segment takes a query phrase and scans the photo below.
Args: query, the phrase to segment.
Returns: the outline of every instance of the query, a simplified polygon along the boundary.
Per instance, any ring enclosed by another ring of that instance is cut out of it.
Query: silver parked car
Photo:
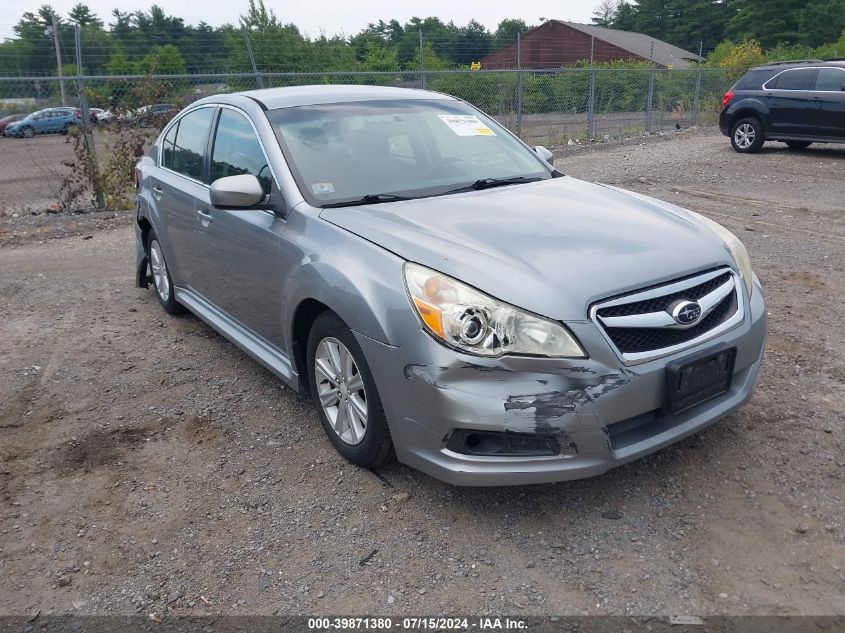
[[[176,115],[138,165],[137,283],[145,287],[152,282],[159,302],[169,314],[188,308],[296,390],[310,391],[329,441],[352,463],[371,468],[393,457],[445,481],[465,485],[497,485],[556,481],[596,475],[680,440],[737,409],[750,398],[762,358],[767,323],[763,294],[745,248],[732,233],[700,215],[642,195],[565,176],[553,168],[550,151],[528,147],[493,120],[461,100],[433,92],[366,86],[310,86],[253,91],[205,98]]]

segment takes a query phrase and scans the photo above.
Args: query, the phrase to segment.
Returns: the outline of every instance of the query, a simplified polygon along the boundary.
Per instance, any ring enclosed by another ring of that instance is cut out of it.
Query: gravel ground
[[[736,231],[748,246],[769,300],[770,326],[766,360],[754,398],[746,407],[693,438],[598,478],[554,485],[495,489],[453,488],[398,464],[373,472],[353,468],[336,454],[324,436],[313,408],[193,316],[167,317],[149,292],[132,287],[133,234],[124,215],[2,218],[0,236],[0,614],[44,613],[129,614],[283,613],[740,614],[845,614],[845,527],[843,523],[845,363],[845,224],[845,146],[822,146],[797,154],[775,144],[757,156],[739,156],[713,130],[695,130],[662,138],[578,149],[559,158],[558,167],[578,177],[621,185],[699,210]]]

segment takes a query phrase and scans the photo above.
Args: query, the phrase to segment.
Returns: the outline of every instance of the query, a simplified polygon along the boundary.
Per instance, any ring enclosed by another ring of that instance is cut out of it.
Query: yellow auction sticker
[[[473,136],[495,136],[495,132],[484,124],[476,115],[438,115],[438,118],[452,130],[456,135],[464,137]]]

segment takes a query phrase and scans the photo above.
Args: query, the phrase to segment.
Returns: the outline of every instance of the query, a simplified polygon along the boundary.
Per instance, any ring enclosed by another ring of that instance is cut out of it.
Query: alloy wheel
[[[150,245],[150,265],[155,287],[161,300],[166,302],[169,298],[170,294],[170,284],[165,261],[159,244],[157,240],[153,240]]]
[[[737,146],[742,149],[747,149],[753,145],[756,137],[756,130],[750,123],[743,123],[737,127],[734,133],[734,138]]]
[[[320,341],[315,351],[314,368],[314,377],[320,404],[334,432],[345,444],[356,445],[363,440],[367,429],[368,411],[364,381],[354,358],[346,346],[339,340],[333,337],[326,337]]]

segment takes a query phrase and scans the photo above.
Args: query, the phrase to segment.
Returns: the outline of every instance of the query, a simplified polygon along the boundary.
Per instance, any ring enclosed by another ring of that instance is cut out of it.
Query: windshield
[[[313,206],[359,201],[365,196],[391,195],[403,198],[409,198],[443,194],[488,179],[546,179],[552,177],[552,169],[533,152],[525,147],[494,121],[462,102],[454,100],[424,100],[419,99],[338,103],[279,109],[267,113],[304,197]]]

